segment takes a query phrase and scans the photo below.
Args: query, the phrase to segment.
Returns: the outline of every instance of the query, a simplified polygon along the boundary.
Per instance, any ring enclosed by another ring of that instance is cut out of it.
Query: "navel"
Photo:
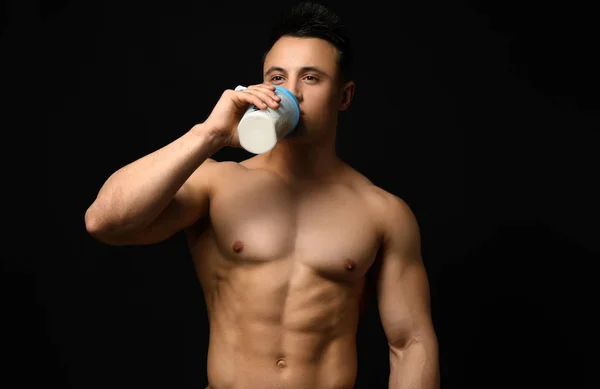
[[[235,241],[235,242],[232,247],[232,248],[235,253],[239,253],[243,251],[244,246],[243,242],[239,241]]]
[[[283,369],[284,368],[288,365],[287,364],[284,358],[279,358],[281,359],[278,359],[276,364],[277,366],[278,367]]]
[[[352,260],[350,259],[346,259],[345,264],[345,269],[349,271],[353,271],[356,267],[356,263]]]

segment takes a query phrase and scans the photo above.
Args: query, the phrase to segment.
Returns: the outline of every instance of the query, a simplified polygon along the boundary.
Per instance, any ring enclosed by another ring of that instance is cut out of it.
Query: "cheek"
[[[308,96],[305,96],[304,107],[304,111],[311,116],[326,116],[334,112],[330,111],[336,111],[338,104],[336,97],[330,94],[323,91],[315,92]]]

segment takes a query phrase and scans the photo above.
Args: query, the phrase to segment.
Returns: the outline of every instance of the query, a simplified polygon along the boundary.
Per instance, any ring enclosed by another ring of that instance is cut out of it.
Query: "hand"
[[[237,132],[237,127],[243,115],[251,104],[262,110],[269,108],[276,109],[279,107],[280,98],[276,96],[274,87],[267,84],[252,85],[243,91],[226,90],[222,95],[204,124],[211,131],[217,135],[226,139],[226,145],[237,148],[241,147],[239,142],[239,138]]]

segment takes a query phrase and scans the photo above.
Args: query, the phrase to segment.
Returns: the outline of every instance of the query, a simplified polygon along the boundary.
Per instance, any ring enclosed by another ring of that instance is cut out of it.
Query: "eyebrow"
[[[314,66],[306,66],[299,69],[301,73],[309,72],[313,72],[318,73],[324,76],[329,77],[329,75],[325,71],[318,67]],[[279,72],[286,73],[286,71],[283,67],[272,66],[264,73],[264,77],[271,73],[275,72]]]

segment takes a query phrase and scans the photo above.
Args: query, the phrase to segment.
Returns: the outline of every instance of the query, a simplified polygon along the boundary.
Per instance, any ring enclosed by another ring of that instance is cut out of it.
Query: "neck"
[[[342,163],[335,153],[335,131],[330,131],[331,136],[314,142],[291,138],[289,139],[284,138],[270,151],[264,154],[264,160],[266,164],[272,170],[289,181],[295,182],[321,180],[326,179],[336,172]]]

